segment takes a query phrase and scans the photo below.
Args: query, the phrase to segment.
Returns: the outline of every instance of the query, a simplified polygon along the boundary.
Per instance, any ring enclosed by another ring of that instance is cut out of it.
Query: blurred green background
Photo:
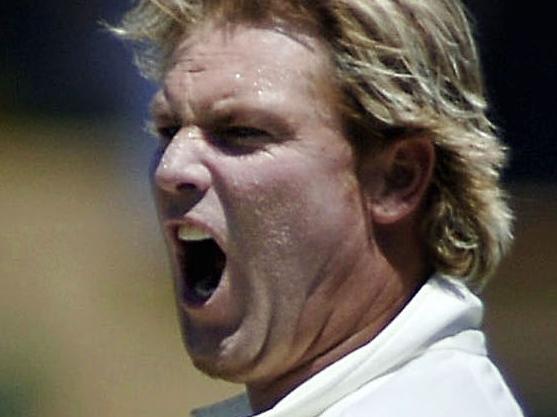
[[[242,387],[211,380],[194,370],[183,352],[174,313],[170,276],[147,181],[147,170],[154,145],[142,130],[148,101],[155,89],[133,71],[129,49],[100,29],[100,19],[116,22],[129,3],[92,0],[85,2],[36,2],[24,1],[1,4],[0,10],[0,417],[109,417],[186,416],[189,409],[239,391]],[[491,351],[527,413],[533,417],[557,417],[557,282],[554,275],[557,270],[557,139],[553,114],[556,104],[555,48],[548,32],[551,25],[547,11],[498,1],[468,1],[477,21],[489,88],[494,104],[494,115],[514,153],[506,178],[517,215],[516,244],[486,293],[486,324]]]

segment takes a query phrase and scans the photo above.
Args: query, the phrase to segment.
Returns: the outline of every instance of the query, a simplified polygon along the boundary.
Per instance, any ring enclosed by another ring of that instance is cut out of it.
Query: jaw
[[[266,355],[267,341],[262,333],[268,326],[270,319],[269,315],[264,312],[260,314],[242,311],[244,305],[233,303],[231,311],[227,309],[228,305],[228,298],[226,292],[219,289],[212,300],[220,300],[220,305],[210,303],[204,307],[203,312],[199,308],[194,311],[179,307],[183,341],[189,355],[196,368],[212,377],[235,383],[245,383],[253,378],[259,371],[261,358]],[[226,276],[223,281],[228,281]],[[235,306],[239,309],[234,311]]]

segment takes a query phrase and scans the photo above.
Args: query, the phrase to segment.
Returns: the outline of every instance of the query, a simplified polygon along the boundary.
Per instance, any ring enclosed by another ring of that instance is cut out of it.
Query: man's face
[[[352,314],[357,305],[370,296],[367,288],[357,288],[360,277],[373,274],[375,253],[369,236],[370,230],[355,173],[353,150],[344,136],[338,116],[333,109],[328,79],[329,63],[319,43],[314,38],[298,35],[294,37],[272,28],[238,27],[200,31],[184,41],[175,52],[175,60],[154,103],[153,114],[165,148],[154,174],[156,197],[174,268],[177,303],[186,347],[196,366],[208,373],[239,382],[257,381],[274,378],[309,361],[349,336],[354,326]]]

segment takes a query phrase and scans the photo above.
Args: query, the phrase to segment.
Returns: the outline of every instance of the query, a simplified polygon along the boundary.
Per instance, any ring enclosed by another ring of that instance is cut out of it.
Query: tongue
[[[194,298],[194,301],[203,302],[209,299],[219,284],[226,261],[225,255],[213,239],[208,239],[201,241],[188,243],[188,259],[186,263],[186,282],[188,289],[189,296]]]
[[[194,283],[194,287],[193,290],[196,296],[203,300],[206,300],[210,298],[217,286],[214,282],[213,277],[207,275],[206,277]]]

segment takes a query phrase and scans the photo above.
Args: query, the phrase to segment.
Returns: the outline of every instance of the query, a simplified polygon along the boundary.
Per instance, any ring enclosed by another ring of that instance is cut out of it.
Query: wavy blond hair
[[[330,53],[343,99],[342,107],[349,136],[359,145],[381,145],[412,132],[429,135],[436,150],[436,162],[422,226],[432,266],[440,272],[461,278],[473,289],[479,291],[493,272],[512,240],[511,227],[512,216],[500,186],[500,173],[505,161],[506,152],[486,114],[487,107],[478,55],[465,9],[458,0],[139,0],[113,31],[123,38],[135,41],[137,63],[144,73],[157,81],[164,73],[171,54],[178,42],[201,22],[210,21],[256,24],[276,24],[317,33]]]

